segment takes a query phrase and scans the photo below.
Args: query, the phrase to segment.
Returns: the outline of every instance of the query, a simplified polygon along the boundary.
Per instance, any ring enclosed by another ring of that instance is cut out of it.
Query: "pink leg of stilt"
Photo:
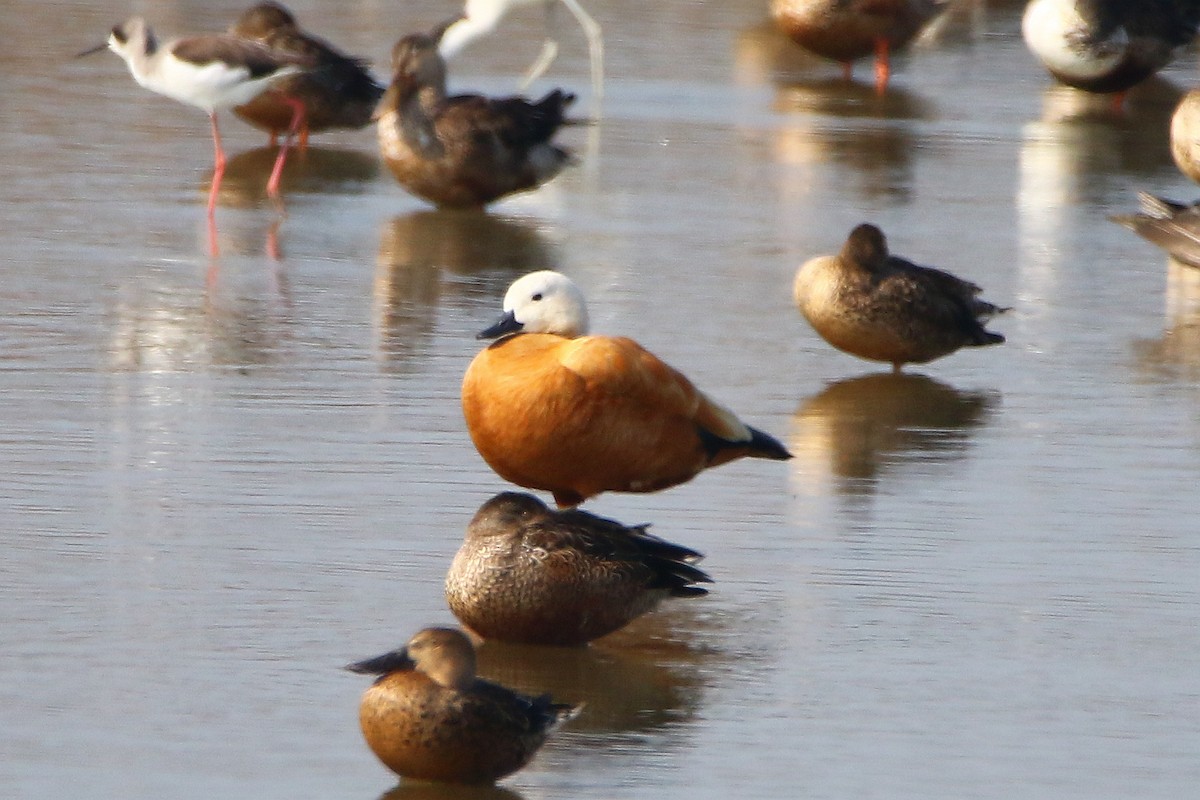
[[[290,126],[281,146],[267,186],[267,195],[272,198],[277,198],[279,194],[279,186],[289,144],[304,120],[305,114],[305,108],[301,100],[284,96],[284,100],[293,108],[293,115]]]
[[[215,110],[209,113],[214,142],[215,163],[208,204],[208,214],[211,218],[215,212],[216,202],[220,184],[226,165],[226,158],[221,145],[219,130]]]

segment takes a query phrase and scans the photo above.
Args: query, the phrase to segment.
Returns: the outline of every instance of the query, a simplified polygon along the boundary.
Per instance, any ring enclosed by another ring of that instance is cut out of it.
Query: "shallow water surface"
[[[1175,100],[1194,80],[1194,53],[1133,94],[1123,115],[1051,83],[1019,40],[1019,3],[965,3],[897,65],[886,97],[795,51],[764,25],[766,2],[644,4],[597,0],[586,3],[608,34],[604,122],[563,131],[581,163],[545,189],[497,204],[487,216],[434,211],[404,193],[378,161],[371,130],[323,136],[284,173],[285,217],[262,196],[273,155],[261,135],[228,116],[223,129],[231,156],[211,244],[204,213],[212,150],[204,115],[139,89],[113,54],[69,60],[132,11],[125,3],[14,3],[1,9],[0,187],[6,277],[0,290],[0,534],[3,538],[0,781],[11,797],[380,797],[397,783],[362,744],[355,715],[364,680],[339,666],[393,648],[424,624],[450,622],[440,583],[474,509],[506,487],[474,453],[458,409],[458,384],[511,279],[530,269],[559,268],[585,288],[597,331],[634,336],[743,417],[789,443],[793,462],[736,462],[664,493],[600,496],[587,507],[703,551],[715,584],[708,598],[676,603],[587,650],[561,652],[487,644],[479,655],[485,675],[587,705],[585,713],[491,797],[1185,798],[1200,784],[1200,500],[1200,276],[1105,218],[1134,209],[1139,188],[1186,200],[1197,192],[1171,164],[1165,130]],[[852,226],[868,219],[884,228],[896,253],[970,277],[1010,312],[992,324],[1009,342],[894,374],[829,349],[791,307],[791,275],[803,259],[836,249]],[[448,2],[321,4],[290,2],[300,21],[383,71],[392,42],[454,10]],[[508,92],[539,46],[542,16],[526,9],[453,66],[456,87]],[[163,34],[223,28],[243,6],[226,1],[137,6]],[[535,89],[563,83],[589,108],[586,48],[573,20],[560,9],[561,58]],[[402,785],[390,797],[464,797],[463,791]]]

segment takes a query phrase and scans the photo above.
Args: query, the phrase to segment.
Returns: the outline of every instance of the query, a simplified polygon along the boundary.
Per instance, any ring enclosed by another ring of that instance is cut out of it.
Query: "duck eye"
[[[542,293],[537,293],[533,295],[531,299],[534,301],[540,301],[543,297]]]

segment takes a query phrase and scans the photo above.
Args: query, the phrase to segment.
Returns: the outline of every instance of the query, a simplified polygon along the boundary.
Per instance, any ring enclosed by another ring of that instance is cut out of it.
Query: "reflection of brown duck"
[[[889,254],[884,234],[874,225],[862,224],[854,228],[839,254],[812,258],[798,269],[794,284],[794,301],[811,325],[830,345],[860,358],[891,363],[897,372],[904,363],[924,363],[954,352],[965,346],[983,346],[1005,342],[1003,336],[983,329],[983,321],[1004,310],[977,297],[981,287],[940,270],[920,266]]]
[[[410,192],[442,207],[481,207],[507,195],[536,188],[559,173],[571,159],[567,151],[550,141],[565,119],[565,111],[575,96],[556,89],[535,103],[519,97],[491,99],[478,95],[446,96],[446,67],[437,49],[443,27],[429,35],[415,34],[400,39],[393,49],[393,79],[377,110],[379,143],[384,159],[399,183]]]
[[[380,248],[380,262],[400,267],[435,267],[462,274],[469,274],[487,270],[536,270],[554,268],[556,261],[554,250],[534,224],[485,213],[472,209],[437,209],[419,211],[394,218],[383,231]]]
[[[1194,267],[1200,267],[1200,205],[1187,205],[1157,197],[1141,191],[1138,196],[1142,207],[1141,213],[1125,215],[1113,215],[1111,220],[1129,228],[1148,241],[1160,247],[1176,259]]]
[[[656,607],[666,597],[692,597],[707,594],[707,590],[694,584],[711,580],[695,563],[703,557],[697,552],[649,534],[645,526],[630,527],[580,510],[553,511],[538,499],[525,493],[504,492],[486,502],[474,516],[446,577],[446,597],[452,611],[462,624],[485,639],[549,645],[579,645],[609,634]]]
[[[381,676],[364,694],[360,706],[360,722],[366,742],[386,766],[406,778],[470,784],[490,783],[525,766],[554,730],[579,712],[576,707],[550,702],[549,696],[530,698],[476,677],[476,651],[463,632],[447,628],[427,628],[415,634],[405,648],[347,666],[350,671]]]
[[[286,179],[288,191],[294,194],[320,194],[359,190],[361,186],[375,179],[379,173],[379,164],[376,158],[366,153],[350,149],[317,147],[310,147],[303,152],[293,154],[280,176]],[[274,170],[277,157],[276,149],[269,147],[259,147],[237,154],[228,160],[224,178],[220,187],[220,196],[223,203],[244,207],[256,205],[267,195],[262,186],[263,178]]]
[[[883,467],[910,454],[925,459],[933,456],[952,457],[964,448],[964,436],[952,432],[969,430],[983,424],[997,401],[994,394],[982,392],[963,392],[922,375],[883,373],[862,376],[833,383],[818,394],[804,401],[794,416],[791,444],[800,460],[828,462],[828,468],[839,478],[869,480],[875,479]]]
[[[877,92],[885,88],[890,76],[889,54],[909,43],[945,6],[946,0],[771,0],[771,12],[778,26],[799,45],[821,56],[841,62],[848,80],[853,61],[875,53],[876,59],[875,71]]]
[[[300,147],[306,147],[309,134],[337,128],[358,129],[367,125],[384,90],[370,75],[363,61],[345,55],[326,42],[303,31],[288,10],[278,3],[262,2],[245,11],[229,30],[233,35],[264,44],[270,51],[301,58],[313,66],[310,71],[281,80],[273,85],[273,91],[261,94],[250,102],[235,108],[234,112],[246,122],[268,132],[273,139],[290,130],[296,108],[285,97],[300,103],[301,116],[297,123]]]
[[[659,643],[653,636],[661,630],[640,638],[627,632],[645,622],[660,622],[670,611],[644,617],[614,636],[623,639],[618,646],[608,646],[609,638],[589,648],[546,647],[490,641],[483,642],[478,649],[480,674],[522,692],[547,692],[557,697],[569,698],[587,710],[570,726],[573,733],[639,732],[657,731],[695,716],[704,692],[704,669],[717,659],[707,652],[665,653],[652,648]]]
[[[436,323],[438,306],[443,292],[461,285],[444,279],[443,271],[460,274],[485,273],[472,282],[499,292],[511,279],[511,270],[554,267],[555,253],[535,224],[493,215],[473,209],[438,209],[413,212],[386,222],[382,230],[373,289],[373,312],[381,350],[392,363],[406,363],[414,354],[427,352],[428,342]]]

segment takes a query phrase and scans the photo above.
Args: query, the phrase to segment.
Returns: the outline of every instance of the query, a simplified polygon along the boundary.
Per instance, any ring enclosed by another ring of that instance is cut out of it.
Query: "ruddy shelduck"
[[[405,647],[346,667],[349,671],[380,676],[363,695],[360,704],[360,725],[368,746],[385,765],[400,776],[411,779],[466,784],[489,784],[525,766],[555,729],[578,714],[578,707],[551,702],[550,696],[529,697],[476,677],[476,651],[467,636],[457,629],[433,627],[420,630]]]
[[[792,457],[778,440],[749,426],[697,389],[686,377],[628,338],[588,335],[588,314],[581,290],[568,277],[554,271],[538,271],[516,280],[505,294],[502,319],[478,335],[486,340],[502,337],[477,355],[463,377],[462,406],[470,436],[484,460],[503,478],[524,487],[551,491],[559,507],[572,507],[603,491],[650,492],[685,483],[703,470],[746,456],[782,460]]]
[[[475,514],[446,577],[445,592],[451,610],[463,625],[482,638],[510,642],[556,645],[580,645],[613,632],[656,607],[667,597],[693,597],[708,594],[698,583],[712,580],[695,565],[702,557],[700,553],[650,534],[644,525],[629,527],[578,509],[553,511],[537,498],[525,493],[504,492],[487,501]]]
[[[800,311],[821,337],[836,348],[864,359],[891,363],[897,372],[904,363],[924,363],[952,353],[965,346],[982,346],[1005,342],[1004,336],[985,330],[982,324],[993,315],[1007,310],[977,298],[981,287],[946,272],[916,264],[889,254],[885,236],[878,227],[864,223],[853,229],[839,254],[815,257],[801,266],[794,279],[794,299]]]

